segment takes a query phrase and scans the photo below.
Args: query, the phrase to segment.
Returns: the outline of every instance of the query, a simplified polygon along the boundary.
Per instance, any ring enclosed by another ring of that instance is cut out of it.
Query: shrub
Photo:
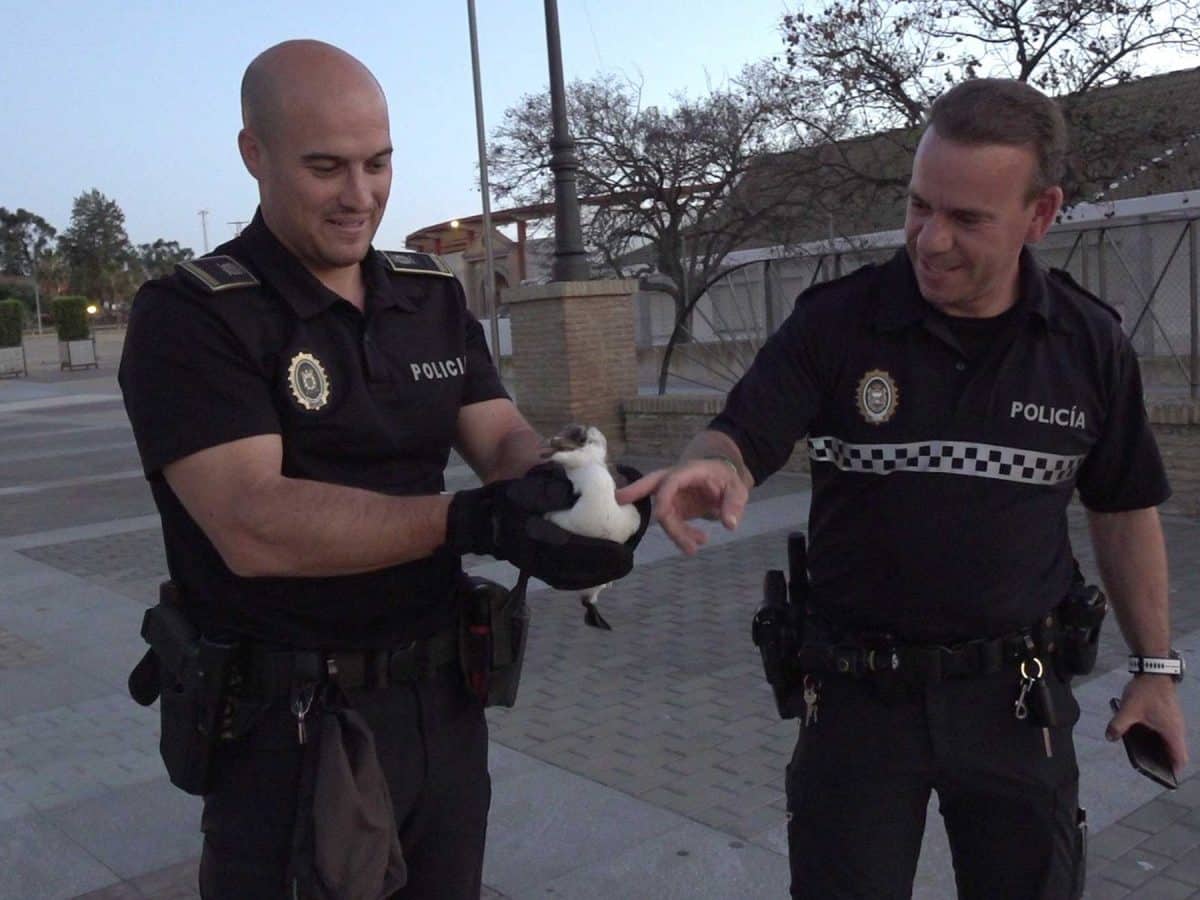
[[[24,307],[21,301],[17,299],[0,300],[0,347],[11,347],[20,346],[22,342],[22,331],[24,315]]]
[[[87,310],[88,298],[80,296],[61,296],[54,299],[51,305],[53,321],[60,341],[86,340],[90,335],[90,325]]]

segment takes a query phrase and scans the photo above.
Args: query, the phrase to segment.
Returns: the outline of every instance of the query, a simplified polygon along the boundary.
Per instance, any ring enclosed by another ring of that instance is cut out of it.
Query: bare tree
[[[1140,163],[1183,143],[1198,129],[1194,101],[1160,97],[1155,110],[1121,108],[1118,92],[1089,93],[1100,87],[1124,84],[1150,71],[1149,62],[1164,51],[1192,52],[1200,48],[1197,6],[1185,0],[836,0],[815,11],[785,15],[780,25],[786,51],[780,67],[782,85],[793,94],[792,122],[807,145],[885,131],[891,141],[910,149],[928,106],[948,85],[977,76],[1013,77],[1061,98],[1079,150],[1066,190],[1076,198],[1122,176]],[[843,153],[837,162],[860,179],[895,180],[897,174],[858,164]]]
[[[737,190],[749,172],[786,146],[778,92],[767,66],[747,67],[735,82],[693,98],[677,94],[670,109],[643,105],[640,86],[608,76],[573,83],[568,90],[568,120],[577,145],[579,190],[585,209],[585,242],[606,270],[621,278],[655,268],[669,279],[670,285],[655,285],[675,297],[678,320],[721,267],[730,250],[760,237],[781,241],[794,217],[788,213],[795,193],[785,185],[803,176],[798,170],[779,167],[768,172],[759,195],[752,203]],[[524,204],[549,202],[554,191],[549,169],[551,121],[548,93],[524,96],[493,133],[489,156],[493,188],[499,200]]]

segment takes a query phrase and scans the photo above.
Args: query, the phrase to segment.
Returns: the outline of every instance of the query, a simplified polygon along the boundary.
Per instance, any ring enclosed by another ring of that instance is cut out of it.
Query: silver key
[[[805,706],[805,725],[816,724],[818,717],[818,690],[821,683],[810,676],[805,676],[803,684],[803,699]]]
[[[294,691],[291,704],[291,709],[297,720],[298,736],[298,742],[302,745],[307,742],[307,734],[305,719],[311,707],[315,694],[315,686],[309,685]]]

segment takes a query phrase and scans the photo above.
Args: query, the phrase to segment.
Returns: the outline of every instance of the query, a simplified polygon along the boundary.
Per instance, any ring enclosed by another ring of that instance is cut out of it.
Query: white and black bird
[[[618,505],[615,498],[617,479],[625,480],[607,464],[607,440],[598,428],[580,425],[571,425],[549,440],[548,458],[552,461],[561,464],[579,496],[574,505],[568,509],[547,513],[546,518],[565,530],[584,536],[623,543],[636,533],[641,523],[640,514],[634,505]],[[612,630],[596,609],[596,600],[604,584],[586,590],[580,598],[585,610],[585,622],[590,626]]]

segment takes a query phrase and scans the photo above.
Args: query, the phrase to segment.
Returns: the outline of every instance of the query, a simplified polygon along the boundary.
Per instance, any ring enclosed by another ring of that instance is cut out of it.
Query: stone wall
[[[676,395],[631,398],[624,401],[625,430],[629,453],[670,458],[676,458],[691,437],[704,427],[722,409],[724,398],[719,395]],[[1163,512],[1200,517],[1200,401],[1153,401],[1146,406],[1167,469],[1173,491],[1172,497],[1163,508]],[[785,468],[792,471],[807,471],[807,454],[798,448]]]

